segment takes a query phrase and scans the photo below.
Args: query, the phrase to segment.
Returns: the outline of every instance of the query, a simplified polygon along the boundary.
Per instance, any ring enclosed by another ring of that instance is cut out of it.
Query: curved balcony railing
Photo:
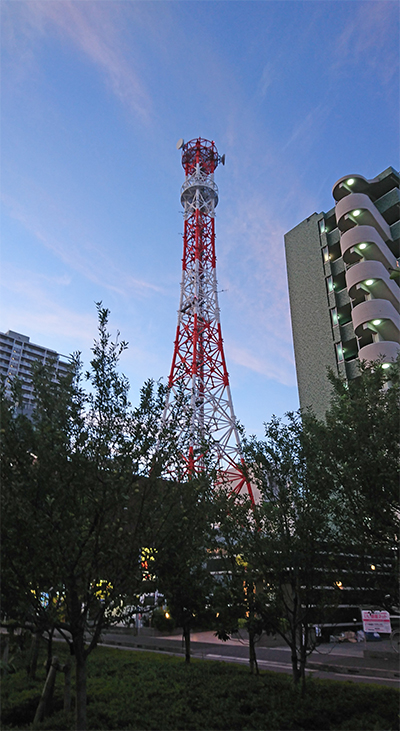
[[[390,226],[386,222],[369,197],[363,193],[351,193],[337,202],[335,211],[338,227],[341,232],[345,232],[356,225],[369,225],[374,227],[385,241],[391,240]]]
[[[352,319],[355,332],[359,338],[362,334],[362,330],[367,327],[376,333],[380,340],[386,340],[400,343],[400,315],[392,303],[386,300],[378,299],[373,299],[361,303],[352,309]]]
[[[381,299],[390,301],[397,310],[400,303],[400,288],[394,281],[390,279],[389,272],[380,261],[363,261],[347,270],[346,275],[346,284],[349,295],[352,300],[358,299],[360,288],[371,295],[374,299]]]
[[[381,358],[384,363],[389,363],[395,361],[400,350],[400,343],[389,341],[381,341],[377,342],[374,342],[365,346],[359,350],[359,360],[374,361]]]
[[[346,264],[352,264],[358,261],[361,257],[368,260],[374,260],[379,261],[387,268],[396,268],[396,259],[383,239],[374,227],[365,225],[357,225],[341,234],[340,239],[340,246],[343,259]]]
[[[366,178],[357,174],[350,175],[340,178],[335,184],[332,190],[333,197],[336,202],[352,193],[364,192],[369,186],[372,181],[367,180]]]

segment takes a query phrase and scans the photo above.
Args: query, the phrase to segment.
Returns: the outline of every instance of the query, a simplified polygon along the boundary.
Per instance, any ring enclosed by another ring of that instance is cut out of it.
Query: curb
[[[400,678],[400,670],[370,667],[341,665],[315,662],[312,661],[307,663],[306,669],[319,670],[317,671],[353,675],[362,675],[367,674],[373,677],[380,678]],[[151,651],[168,653],[176,655],[184,655],[184,650],[180,647],[172,644],[168,647],[164,645],[160,645],[132,642],[120,642],[117,640],[109,640],[104,643],[99,643],[107,646],[122,647],[131,647],[146,651]],[[196,651],[193,646],[192,651],[193,657],[196,657]],[[290,666],[288,663],[288,668],[290,671]]]
[[[322,672],[328,672],[353,675],[369,675],[378,678],[400,678],[400,671],[389,669],[376,668],[374,667],[333,665],[323,663],[311,662],[313,661],[307,663],[306,668],[318,670]]]

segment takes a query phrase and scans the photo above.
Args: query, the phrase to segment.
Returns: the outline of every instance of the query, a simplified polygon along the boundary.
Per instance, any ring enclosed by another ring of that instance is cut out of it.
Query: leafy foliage
[[[307,696],[302,699],[288,676],[263,672],[257,677],[251,676],[246,668],[229,664],[195,661],[188,667],[175,658],[146,653],[131,653],[99,648],[88,660],[88,729],[158,730],[199,729],[226,731],[233,729],[269,729],[279,731],[286,729],[323,730],[332,731],[343,729],[366,731],[376,729],[395,730],[398,723],[398,692],[394,689],[378,686],[328,681],[310,681]],[[35,711],[35,696],[39,696],[41,677],[26,690],[26,680],[21,672],[6,678],[2,688],[2,729],[27,728],[31,722]],[[37,726],[41,729],[73,729],[73,717],[62,712],[62,678],[58,676],[54,700],[55,714]]]
[[[1,458],[3,479],[2,502],[3,523],[2,540],[3,561],[6,569],[2,584],[2,613],[7,624],[30,626],[36,630],[52,632],[56,627],[69,640],[81,678],[76,690],[81,691],[82,718],[77,720],[77,728],[84,728],[85,660],[97,643],[103,627],[118,620],[124,611],[123,604],[134,605],[142,589],[141,550],[155,535],[164,518],[160,513],[157,490],[162,465],[156,463],[157,443],[165,392],[148,381],[142,390],[139,408],[132,408],[128,399],[128,382],[117,370],[119,358],[126,347],[126,342],[113,341],[107,330],[109,312],[98,303],[99,336],[93,347],[93,357],[84,379],[79,355],[74,357],[70,375],[56,381],[53,365],[37,365],[33,375],[35,406],[32,422],[18,412],[16,398],[12,404],[3,399],[2,444]],[[163,453],[170,460],[179,452],[179,446],[170,431],[163,434]]]
[[[186,661],[190,662],[190,631],[193,626],[200,624],[211,604],[215,582],[210,572],[209,559],[216,542],[216,534],[215,521],[217,513],[210,476],[206,473],[183,484],[170,485],[171,508],[168,520],[155,542],[157,549],[155,556],[155,567],[159,588],[166,598],[171,615],[177,626],[182,627],[186,645]]]
[[[225,585],[235,617],[244,601],[240,599],[240,587],[244,585],[248,601],[246,615],[249,634],[260,621],[267,632],[279,633],[291,648],[294,681],[305,678],[306,658],[315,641],[311,625],[330,621],[342,599],[341,592],[346,589],[346,603],[377,605],[390,609],[398,604],[397,555],[398,540],[399,394],[399,362],[386,371],[379,363],[361,364],[359,378],[347,384],[331,375],[335,393],[325,422],[318,421],[311,412],[286,415],[286,421],[274,417],[265,427],[265,440],[249,439],[246,443],[246,458],[262,498],[254,511],[245,503],[230,510],[222,526],[230,569]],[[232,613],[221,612],[219,634],[232,631]]]

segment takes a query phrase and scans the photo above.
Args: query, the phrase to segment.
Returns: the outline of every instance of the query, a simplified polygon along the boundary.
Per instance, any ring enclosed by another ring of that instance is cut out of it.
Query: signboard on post
[[[390,614],[386,611],[381,611],[363,610],[361,611],[364,633],[384,633],[391,634],[391,629]]]

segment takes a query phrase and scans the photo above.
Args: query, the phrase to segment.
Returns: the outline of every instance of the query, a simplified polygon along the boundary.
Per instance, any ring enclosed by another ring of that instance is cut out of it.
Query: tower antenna
[[[188,476],[202,470],[205,440],[218,467],[219,480],[228,485],[230,492],[237,494],[247,490],[252,503],[254,499],[252,488],[246,474],[239,434],[234,412],[222,339],[217,287],[215,241],[215,209],[218,203],[218,188],[214,181],[214,173],[219,163],[225,164],[225,155],[219,156],[215,143],[198,137],[186,143],[181,138],[177,144],[177,149],[181,150],[185,179],[181,191],[184,221],[182,275],[177,328],[162,425],[167,426],[174,412],[174,404],[183,394],[186,398],[190,437],[189,452],[185,457]]]

